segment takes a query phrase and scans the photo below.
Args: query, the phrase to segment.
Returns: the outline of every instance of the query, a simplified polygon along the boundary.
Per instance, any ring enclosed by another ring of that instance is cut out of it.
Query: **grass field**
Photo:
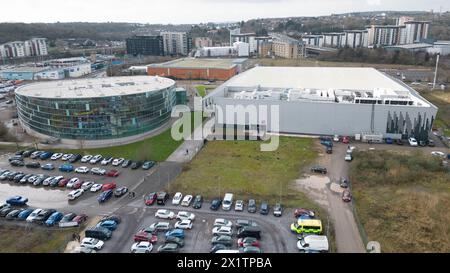
[[[438,91],[430,91],[428,92],[421,92],[421,95],[439,108],[437,116],[434,125],[435,128],[442,128],[445,135],[450,137],[450,106],[449,108],[450,102],[450,92]]]
[[[198,85],[197,87],[196,85],[196,88],[198,92],[199,96],[204,97],[207,95],[207,91],[211,89],[213,89],[216,87],[202,85]]]
[[[448,185],[450,178],[450,173],[439,165],[439,160],[418,152],[412,153],[408,152],[402,154],[384,151],[357,152],[354,160],[351,164],[350,179],[354,198],[358,215],[363,225],[369,240],[374,240],[380,242],[382,252],[450,252],[450,212],[448,208],[450,204],[450,189]]]
[[[185,166],[185,171],[169,187],[185,193],[200,194],[209,199],[221,196],[227,192],[235,193],[235,199],[245,199],[254,198],[258,201],[265,200],[273,203],[280,200],[280,191],[282,203],[286,206],[297,206],[302,205],[306,206],[317,207],[301,193],[293,189],[291,182],[300,177],[301,170],[314,161],[316,153],[313,149],[311,139],[280,137],[280,148],[274,152],[260,152],[260,142],[254,141],[219,141],[209,142],[190,164]]]
[[[35,228],[32,231],[23,229],[16,226],[2,225],[0,228],[0,233],[6,236],[1,236],[0,245],[0,253],[60,253],[64,252],[65,247],[72,238],[71,235],[75,232],[74,229],[51,230],[47,229]]]

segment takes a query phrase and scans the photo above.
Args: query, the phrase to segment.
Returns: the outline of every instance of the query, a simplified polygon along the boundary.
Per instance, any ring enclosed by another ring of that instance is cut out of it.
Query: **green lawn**
[[[300,177],[301,171],[315,160],[316,154],[312,147],[313,139],[281,137],[279,150],[272,152],[260,152],[260,142],[254,141],[217,141],[209,142],[195,158],[192,162],[185,166],[184,172],[171,184],[169,189],[173,192],[180,191],[185,193],[200,194],[209,199],[221,196],[227,192],[235,193],[235,199],[245,199],[254,198],[258,201],[265,200],[273,203],[280,200],[280,192],[282,203],[286,206],[292,207],[301,205],[313,207],[318,207],[303,195],[304,194],[293,189],[291,182]]]
[[[350,166],[350,181],[352,181],[352,190],[358,216],[365,230],[369,241],[374,240],[380,242],[382,252],[450,252],[450,213],[448,209],[450,205],[450,189],[448,185],[450,178],[450,172],[441,167],[439,160],[427,154],[406,152],[401,154],[397,152],[377,151],[369,151],[365,152],[357,152]]]
[[[204,97],[207,95],[207,90],[213,89],[216,87],[214,86],[207,86],[203,85],[199,85],[197,86],[196,87],[196,88],[198,92],[199,96]]]
[[[422,91],[421,95],[439,108],[433,127],[436,128],[442,128],[445,135],[450,137],[450,109],[449,105],[450,103],[450,92],[446,91]]]
[[[78,232],[78,228],[52,230],[39,228],[34,228],[31,230],[25,230],[23,227],[19,228],[16,226],[9,226],[5,225],[0,227],[0,234],[2,234],[0,242],[0,253],[63,253],[68,242],[72,239],[71,235],[75,232]]]

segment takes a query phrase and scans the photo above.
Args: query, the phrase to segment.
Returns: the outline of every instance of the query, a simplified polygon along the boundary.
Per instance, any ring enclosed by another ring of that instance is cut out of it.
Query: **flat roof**
[[[6,69],[1,71],[1,72],[12,73],[36,73],[49,70],[49,68],[45,67],[16,67],[18,68]]]
[[[234,59],[222,59],[216,58],[218,59],[198,58],[183,58],[163,63],[155,64],[150,64],[149,67],[153,67],[176,68],[209,68],[226,69],[230,69],[235,66]]]
[[[17,88],[15,92],[20,95],[31,97],[44,98],[77,98],[75,99],[84,98],[106,97],[115,96],[121,96],[135,94],[160,90],[175,85],[175,81],[170,79],[157,76],[131,76],[129,77],[119,77],[97,78],[70,80],[44,82],[28,84]]]
[[[373,68],[359,67],[264,67],[260,66],[249,70],[234,77],[225,83],[226,86],[238,86],[249,87],[259,85],[266,88],[299,88],[322,89],[364,90],[389,89],[400,91],[409,91],[406,88],[377,70]]]
[[[433,45],[426,43],[416,43],[414,44],[409,44],[399,45],[389,46],[385,46],[385,48],[393,48],[410,49],[417,49],[424,48],[433,47]]]

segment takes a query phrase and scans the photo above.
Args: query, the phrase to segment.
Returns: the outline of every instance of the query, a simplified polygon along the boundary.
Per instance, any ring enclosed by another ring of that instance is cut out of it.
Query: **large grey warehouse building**
[[[176,103],[176,86],[173,80],[160,77],[140,76],[132,77],[118,77],[45,82],[35,83],[19,87],[15,93],[19,119],[25,130],[30,134],[41,138],[49,136],[60,139],[66,143],[75,143],[80,140],[103,143],[116,143],[121,142],[126,143],[140,138],[159,128],[167,123],[171,117],[172,108]]]
[[[256,67],[230,79],[203,99],[203,108],[215,114],[216,130],[233,127],[245,130],[264,130],[268,132],[275,132],[295,134],[331,135],[335,134],[353,136],[357,134],[376,135],[395,138],[405,138],[413,136],[420,140],[426,140],[430,131],[438,109],[405,84],[373,68],[327,67]],[[256,118],[248,113],[251,109],[257,109],[258,114]],[[275,121],[274,111],[279,111],[279,122]],[[266,106],[268,115],[263,114]]]

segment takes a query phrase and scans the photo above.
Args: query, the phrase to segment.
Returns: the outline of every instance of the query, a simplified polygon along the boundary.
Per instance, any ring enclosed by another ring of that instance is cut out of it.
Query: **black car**
[[[332,154],[332,147],[328,146],[326,146],[326,153],[328,154]]]
[[[169,194],[165,192],[158,192],[157,195],[156,201],[157,205],[165,205],[165,204],[169,198]]]
[[[9,213],[14,210],[12,207],[4,207],[6,208],[2,208],[0,211],[0,216],[3,217],[4,217]]]
[[[418,144],[420,147],[426,147],[427,146],[427,142],[423,140],[420,140]]]
[[[37,150],[28,150],[24,152],[23,152],[22,156],[25,157],[29,157],[32,153],[36,151]]]
[[[15,155],[11,157],[7,160],[10,162],[15,161],[23,161],[23,156],[21,155]]]
[[[29,162],[25,164],[25,167],[30,168],[40,168],[41,166],[39,162]]]
[[[71,163],[74,163],[78,161],[82,158],[82,155],[78,154],[75,154],[71,156],[68,161]]]
[[[253,199],[249,199],[247,211],[248,209],[248,212],[253,213],[255,213],[257,209],[256,205],[256,201]]]
[[[17,183],[27,174],[21,173],[20,173],[16,175],[13,180],[16,184]]]
[[[258,225],[257,223],[252,220],[241,219],[237,219],[239,220],[236,220],[236,228],[239,229],[243,227],[252,226],[257,227]]]
[[[10,162],[11,167],[12,166],[21,167],[25,165],[25,163],[23,161],[19,160],[14,160]]]
[[[174,243],[178,245],[179,247],[183,247],[184,245],[184,240],[178,237],[172,236],[168,236],[167,238],[166,236],[165,243]]]
[[[432,140],[428,140],[428,146],[431,147],[435,147],[435,142]]]
[[[319,166],[315,166],[311,167],[311,172],[325,174],[327,173],[327,169],[325,167]]]
[[[143,163],[142,167],[144,170],[148,170],[152,168],[156,163],[153,161],[147,161]]]
[[[10,181],[14,180],[14,177],[21,172],[13,171],[15,172],[12,172],[7,175],[7,179]]]
[[[400,139],[396,139],[395,142],[397,145],[403,145],[403,141]]]
[[[193,203],[193,208],[196,209],[200,209],[202,207],[203,199],[201,195],[196,195],[198,196],[195,196]]]
[[[265,215],[267,215],[269,212],[269,206],[267,202],[262,202],[260,208],[260,214]]]
[[[142,162],[138,161],[134,161],[133,163],[132,161],[131,168],[132,169],[138,169],[142,164]]]
[[[121,188],[117,188],[114,192],[114,196],[116,197],[120,197],[127,193],[128,192],[128,188],[126,187],[119,187]]]
[[[54,209],[46,209],[48,210],[44,210],[35,218],[34,222],[38,223],[39,224],[43,224],[50,216],[52,214],[57,211]]]
[[[343,188],[348,188],[348,179],[347,179],[343,177],[342,177],[340,181],[340,187]]]
[[[167,243],[163,245],[162,245],[158,248],[158,252],[161,253],[169,253],[178,252],[179,250],[179,246],[177,244],[173,243]]]
[[[215,253],[220,250],[226,250],[231,249],[223,244],[215,244],[217,245],[213,245],[210,251],[210,253]]]
[[[25,150],[22,150],[18,151],[14,154],[18,156],[20,155],[24,155],[22,154],[26,151]]]
[[[121,166],[122,168],[126,168],[130,166],[132,162],[130,161],[132,160],[125,159],[122,164]]]
[[[220,208],[222,201],[221,199],[213,199],[211,203],[210,209],[213,210],[218,210]]]
[[[22,210],[16,209],[15,209],[11,211],[5,216],[6,219],[11,220],[12,220],[17,217],[20,212],[22,212]]]
[[[261,237],[260,231],[261,233],[261,231],[259,227],[251,226],[246,226],[248,227],[243,227],[238,230],[237,235],[238,238],[253,237],[257,239],[260,239]]]

